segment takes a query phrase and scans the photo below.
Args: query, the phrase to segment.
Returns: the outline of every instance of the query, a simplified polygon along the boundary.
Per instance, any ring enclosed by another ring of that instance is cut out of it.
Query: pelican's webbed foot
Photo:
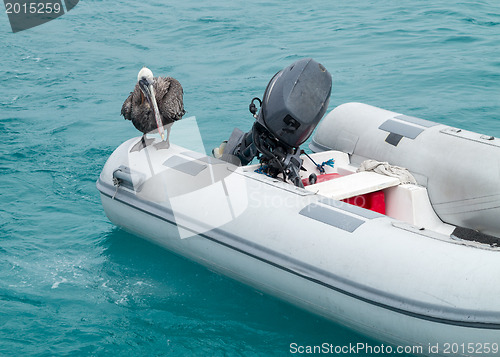
[[[154,143],[154,139],[148,139],[144,134],[139,141],[131,148],[130,152],[139,151],[140,151],[151,144],[153,141]]]
[[[161,141],[157,143],[153,144],[156,149],[157,147],[157,150],[166,149],[168,149],[170,146],[170,144],[168,140],[164,141]]]

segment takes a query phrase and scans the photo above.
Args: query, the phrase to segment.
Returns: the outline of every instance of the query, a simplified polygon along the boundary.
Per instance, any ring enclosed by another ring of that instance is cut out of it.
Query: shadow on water
[[[326,343],[335,346],[361,343],[379,347],[381,343],[257,291],[252,288],[213,272],[197,264],[115,227],[108,233],[101,243],[108,261],[107,273],[121,279],[129,288],[126,305],[129,309],[142,310],[140,319],[147,319],[152,326],[156,326],[163,335],[167,336],[172,349],[168,352],[187,352],[182,348],[202,348],[208,353],[218,350],[233,354],[236,345],[244,353],[248,347],[256,354],[289,354],[292,342],[302,346],[316,346]]]

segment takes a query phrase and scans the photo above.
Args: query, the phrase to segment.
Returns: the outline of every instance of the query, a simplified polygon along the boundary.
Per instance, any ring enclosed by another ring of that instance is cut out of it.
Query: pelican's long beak
[[[149,103],[153,108],[156,122],[158,129],[158,131],[163,142],[165,139],[165,133],[163,125],[157,104],[154,87],[153,88],[153,84],[144,79],[139,80],[139,85],[142,91]]]

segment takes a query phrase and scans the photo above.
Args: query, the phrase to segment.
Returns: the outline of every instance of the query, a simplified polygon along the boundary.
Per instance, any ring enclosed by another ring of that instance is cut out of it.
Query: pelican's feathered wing
[[[157,98],[158,108],[162,116],[162,120],[165,125],[181,119],[185,112],[183,104],[183,89],[179,81],[171,77],[157,77],[154,86]]]

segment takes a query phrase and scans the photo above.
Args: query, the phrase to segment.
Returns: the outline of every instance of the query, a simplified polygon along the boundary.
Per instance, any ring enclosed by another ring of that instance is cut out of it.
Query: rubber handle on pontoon
[[[127,167],[122,165],[117,169],[113,173],[113,178],[118,181],[118,185],[134,190],[134,181],[137,188],[143,183],[142,175],[134,173]]]

